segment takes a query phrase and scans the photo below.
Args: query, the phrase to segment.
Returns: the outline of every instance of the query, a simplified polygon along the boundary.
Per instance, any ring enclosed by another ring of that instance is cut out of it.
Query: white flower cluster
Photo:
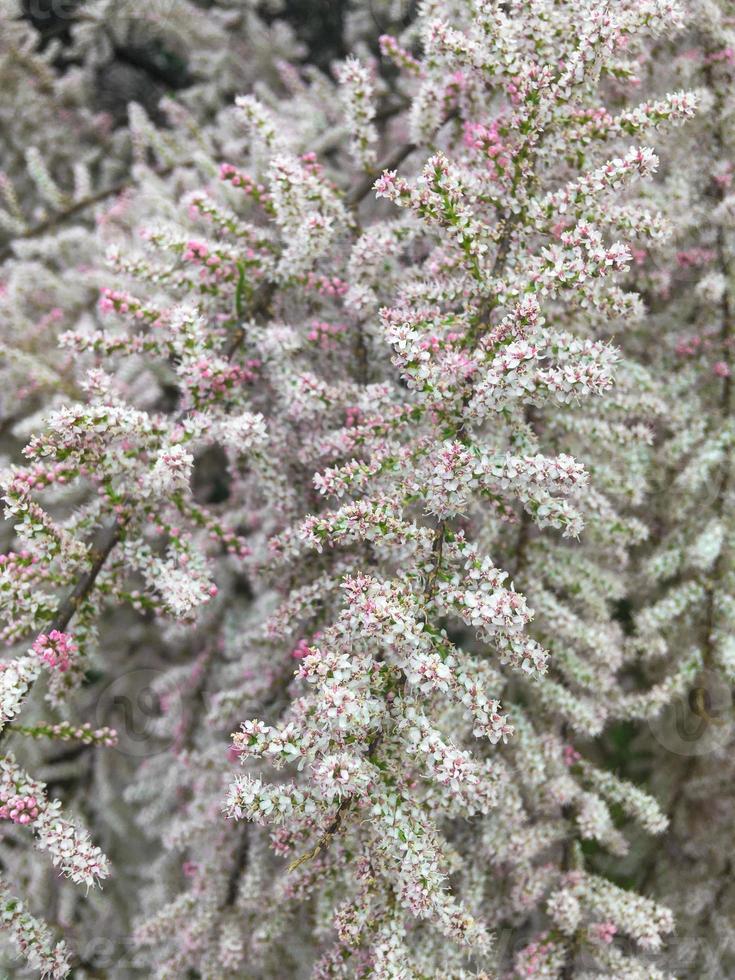
[[[6,723],[16,716],[21,709],[24,700],[31,686],[41,671],[41,662],[38,657],[28,654],[15,660],[3,662],[0,672],[0,727],[4,727]]]

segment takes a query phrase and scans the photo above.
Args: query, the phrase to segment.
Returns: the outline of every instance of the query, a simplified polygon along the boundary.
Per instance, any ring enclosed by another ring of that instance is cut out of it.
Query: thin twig
[[[78,200],[72,204],[66,209],[50,216],[39,223],[13,236],[7,244],[0,249],[0,263],[13,256],[13,242],[33,239],[44,235],[86,209],[111,197],[122,193],[135,185],[135,181],[126,179]],[[153,172],[160,177],[168,176],[176,167],[191,166],[192,162],[184,162],[156,169]]]

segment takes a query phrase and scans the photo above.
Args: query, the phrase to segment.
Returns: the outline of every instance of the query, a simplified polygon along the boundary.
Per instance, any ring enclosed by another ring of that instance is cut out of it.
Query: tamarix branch
[[[720,977],[735,969],[731,948],[732,690],[735,674],[733,410],[735,14],[724,0],[468,0],[335,4],[342,33],[330,59],[301,37],[291,7],[180,0],[145,10],[94,0],[76,6],[50,40],[34,41],[38,17],[5,0],[0,71],[18,97],[0,178],[1,452],[6,523],[0,566],[0,822],[1,969],[16,977],[194,980],[481,980]],[[115,57],[165,84],[154,106],[130,99],[121,114],[93,108]]]

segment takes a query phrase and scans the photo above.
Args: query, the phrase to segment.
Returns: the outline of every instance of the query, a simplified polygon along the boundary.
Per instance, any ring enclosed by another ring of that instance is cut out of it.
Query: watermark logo
[[[648,723],[655,738],[664,748],[675,754],[685,756],[700,756],[709,754],[729,743],[735,734],[735,708],[731,686],[723,675],[709,669],[698,674],[683,693],[676,696],[661,709],[649,714]]]
[[[153,668],[138,668],[119,676],[102,689],[95,706],[95,718],[98,726],[106,725],[115,728],[118,734],[117,751],[129,756],[143,758],[165,751],[172,744],[182,713],[181,697],[177,693],[162,695],[155,689],[162,676],[162,672]]]

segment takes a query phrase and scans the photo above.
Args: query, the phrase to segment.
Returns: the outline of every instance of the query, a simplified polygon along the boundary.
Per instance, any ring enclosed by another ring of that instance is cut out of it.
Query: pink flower
[[[483,153],[488,159],[488,166],[496,178],[502,177],[510,165],[510,149],[504,142],[499,133],[501,119],[496,119],[488,126],[478,123],[465,122],[464,139],[466,145]]]
[[[4,800],[0,806],[0,818],[4,819],[8,819],[17,824],[27,824],[32,822],[38,817],[39,811],[39,802],[34,795],[13,795]]]
[[[630,249],[633,259],[636,265],[641,265],[645,262],[647,255],[646,250],[632,247]]]
[[[183,255],[184,261],[203,260],[209,256],[209,252],[207,246],[203,243],[193,240],[187,241],[187,248]]]
[[[40,634],[33,644],[32,649],[49,668],[64,672],[69,668],[72,656],[77,652],[77,647],[70,634],[64,633],[54,629],[48,634]]]
[[[301,638],[291,653],[291,657],[295,659],[302,659],[309,655],[309,646],[308,642],[305,638]]]
[[[732,372],[728,364],[724,361],[718,361],[712,366],[713,373],[718,376],[724,378],[729,378]]]
[[[595,923],[591,924],[589,928],[590,936],[607,945],[611,944],[617,932],[617,928],[614,923],[607,921],[608,922]]]

